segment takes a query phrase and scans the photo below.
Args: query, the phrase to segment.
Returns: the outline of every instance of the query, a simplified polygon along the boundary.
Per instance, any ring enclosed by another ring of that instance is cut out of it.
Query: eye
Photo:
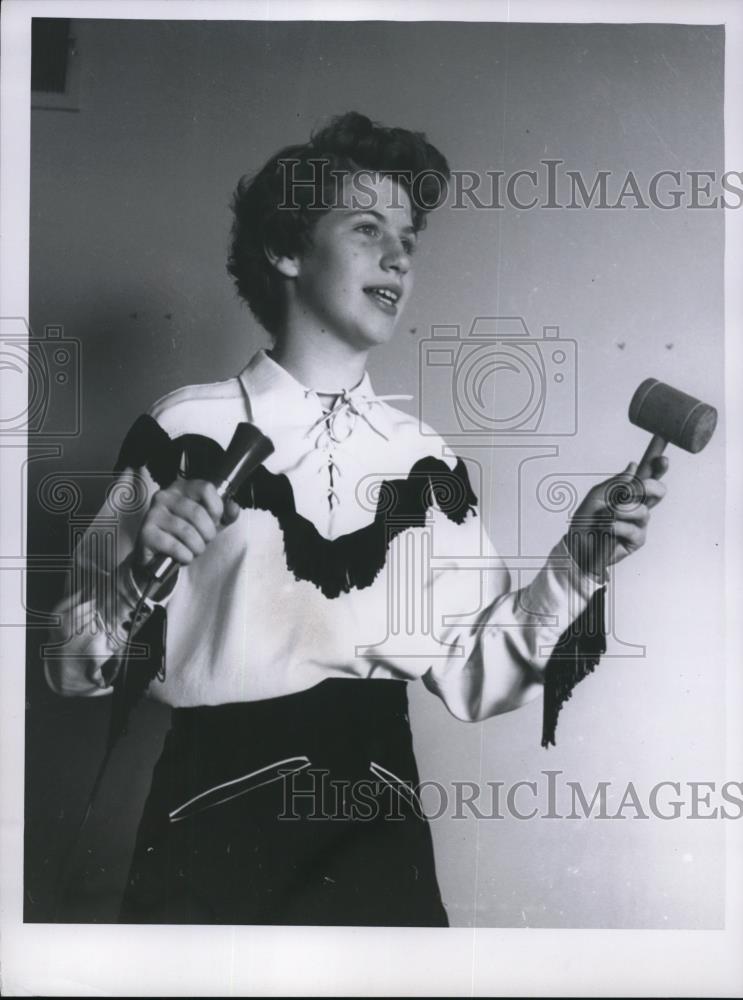
[[[371,237],[375,237],[379,235],[380,230],[376,223],[368,222],[359,224],[355,227],[356,231],[361,232]]]
[[[417,248],[417,244],[415,240],[411,238],[405,237],[401,240],[401,244],[404,250],[407,255],[411,256],[415,253]]]

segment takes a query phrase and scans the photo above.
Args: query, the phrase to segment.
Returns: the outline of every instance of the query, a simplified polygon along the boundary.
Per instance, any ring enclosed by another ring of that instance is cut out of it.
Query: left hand
[[[608,566],[619,562],[644,545],[651,511],[665,496],[666,487],[660,480],[667,471],[668,459],[662,456],[653,460],[651,477],[642,481],[636,477],[637,463],[630,463],[622,473],[601,483],[591,489],[575,512],[565,539],[571,554],[583,571],[602,578]]]

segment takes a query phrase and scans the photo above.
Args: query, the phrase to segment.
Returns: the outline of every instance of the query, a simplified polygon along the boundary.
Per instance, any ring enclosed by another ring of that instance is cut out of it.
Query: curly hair
[[[418,231],[424,228],[427,213],[440,205],[446,196],[449,168],[445,157],[427,141],[423,133],[383,126],[356,112],[349,112],[331,120],[328,125],[312,135],[308,143],[286,147],[273,156],[257,174],[242,176],[231,201],[233,220],[227,270],[234,280],[238,293],[264,328],[275,337],[280,326],[283,310],[282,277],[266,256],[266,248],[281,256],[295,255],[311,245],[311,231],[319,216],[330,210],[334,191],[336,197],[339,176],[364,170],[394,178],[406,191],[411,201],[413,227]],[[287,187],[287,171],[290,175],[290,191]]]

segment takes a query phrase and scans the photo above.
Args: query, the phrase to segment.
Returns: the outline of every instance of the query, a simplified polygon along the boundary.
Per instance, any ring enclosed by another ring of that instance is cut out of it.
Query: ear
[[[294,255],[283,255],[276,253],[272,248],[265,246],[264,251],[266,257],[272,265],[281,274],[286,277],[297,277],[299,273],[299,257]]]

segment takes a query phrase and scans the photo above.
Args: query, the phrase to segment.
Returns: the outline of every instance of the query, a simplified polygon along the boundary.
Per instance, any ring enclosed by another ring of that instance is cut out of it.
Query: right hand
[[[623,472],[593,487],[588,493],[574,514],[566,539],[571,554],[582,570],[602,579],[608,566],[619,562],[644,546],[651,509],[663,499],[667,489],[660,480],[668,469],[668,460],[664,455],[652,459],[652,475],[642,480],[636,477],[637,465],[631,462]]]
[[[181,565],[187,565],[203,552],[210,541],[216,536],[219,526],[234,523],[241,510],[234,500],[222,501],[212,483],[204,480],[178,478],[170,486],[155,493],[148,511],[142,523],[134,548],[132,567],[136,579],[143,582],[147,576],[147,567],[154,557],[168,555]]]

